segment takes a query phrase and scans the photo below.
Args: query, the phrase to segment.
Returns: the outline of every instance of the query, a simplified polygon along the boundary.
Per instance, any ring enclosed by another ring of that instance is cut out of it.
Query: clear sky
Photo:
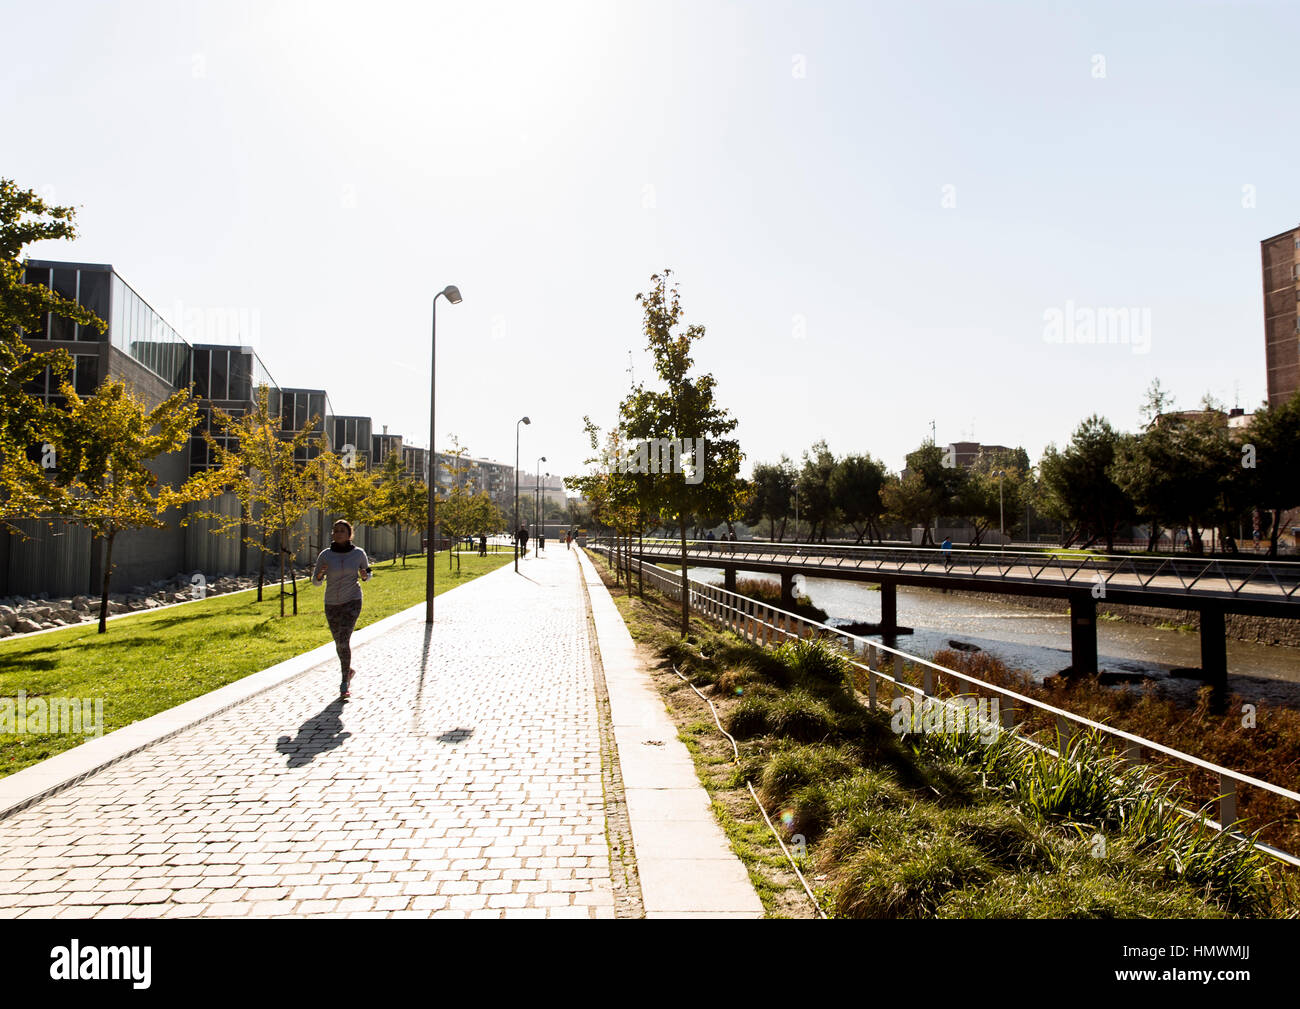
[[[607,425],[628,382],[629,350],[638,380],[651,374],[635,294],[665,265],[677,272],[687,320],[707,326],[696,364],[717,376],[720,401],[734,412],[747,466],[827,440],[834,452],[869,451],[894,468],[927,436],[1026,446],[1032,459],[1094,411],[1129,429],[1154,376],[1187,408],[1206,394],[1253,409],[1266,395],[1259,241],[1300,223],[1296,58],[1300,5],[1292,3],[784,3],[656,2],[549,3],[5,2],[3,174],[79,211],[80,240],[31,247],[30,256],[112,263],[146,300],[196,342],[238,318],[280,385],[326,387],[336,412],[366,415],[416,444],[428,443],[430,297],[457,283],[464,303],[438,306],[438,447],[454,432],[473,454],[513,462],[515,420],[524,413],[523,466],[574,473],[586,454],[582,414]],[[1125,318],[1135,326],[1127,344],[1052,342],[1052,312]]]

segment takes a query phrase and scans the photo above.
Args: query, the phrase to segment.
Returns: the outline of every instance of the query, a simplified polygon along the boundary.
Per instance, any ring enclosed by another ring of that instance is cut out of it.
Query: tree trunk
[[[296,581],[296,573],[293,567],[293,559],[291,554],[289,570],[292,589],[293,609],[293,615],[298,615],[298,599]]]
[[[638,565],[638,593],[643,599],[644,595],[643,562],[643,558]],[[640,527],[638,529],[638,540],[641,551],[644,549],[643,533]]]
[[[98,628],[98,633],[106,633],[106,622],[109,598],[111,573],[112,573],[112,553],[115,536],[115,532],[110,532],[106,539],[104,569],[102,588],[100,614]]]
[[[1281,509],[1274,509],[1270,537],[1270,545],[1268,555],[1270,559],[1276,559],[1278,548],[1278,538],[1281,515]]]
[[[263,602],[263,587],[265,579],[265,560],[266,534],[264,528],[260,534],[259,564],[257,594],[257,602]]]
[[[280,606],[280,615],[282,619],[285,615],[284,608],[284,601],[285,597],[284,588],[285,575],[284,568],[284,563],[285,547],[281,542],[279,556],[279,572],[280,594],[279,600]]]

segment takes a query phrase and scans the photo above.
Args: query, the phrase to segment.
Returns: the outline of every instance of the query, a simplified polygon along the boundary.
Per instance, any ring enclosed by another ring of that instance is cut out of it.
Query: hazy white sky
[[[582,414],[607,424],[628,381],[629,350],[639,379],[650,373],[635,296],[664,265],[678,273],[687,320],[708,327],[696,363],[715,374],[750,465],[826,438],[835,452],[870,451],[895,469],[936,423],[937,439],[1025,445],[1033,459],[1093,411],[1132,428],[1143,390],[1155,376],[1187,407],[1207,392],[1252,409],[1266,394],[1259,240],[1298,224],[1295,44],[1300,6],[1283,3],[664,3],[85,3],[7,1],[1,83],[8,98],[0,173],[79,210],[80,240],[31,247],[30,256],[109,263],[191,340],[207,340],[218,311],[239,319],[280,385],[326,387],[336,412],[367,415],[416,444],[427,443],[430,297],[451,282],[465,294],[461,306],[439,305],[438,447],[454,432],[473,454],[513,461],[515,420],[528,413],[520,460],[560,474],[578,470],[586,453]],[[1050,342],[1051,312],[1131,310],[1135,342],[1099,346]]]

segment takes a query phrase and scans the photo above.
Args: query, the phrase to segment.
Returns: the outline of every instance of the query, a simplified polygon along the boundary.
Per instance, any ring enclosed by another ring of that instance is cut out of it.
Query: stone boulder
[[[24,616],[20,616],[13,626],[15,631],[22,633],[30,633],[41,629],[40,624]]]

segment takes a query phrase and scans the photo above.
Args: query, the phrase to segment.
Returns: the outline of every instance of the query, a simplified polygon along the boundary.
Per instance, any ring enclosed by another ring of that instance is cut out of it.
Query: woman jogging
[[[350,664],[350,638],[361,611],[363,596],[358,579],[368,581],[371,573],[368,559],[364,551],[351,542],[353,532],[350,522],[339,518],[332,527],[332,544],[320,553],[313,572],[312,584],[318,586],[328,577],[324,601],[325,616],[334,639],[341,666],[341,682],[340,697],[350,697],[350,682],[355,673]]]

